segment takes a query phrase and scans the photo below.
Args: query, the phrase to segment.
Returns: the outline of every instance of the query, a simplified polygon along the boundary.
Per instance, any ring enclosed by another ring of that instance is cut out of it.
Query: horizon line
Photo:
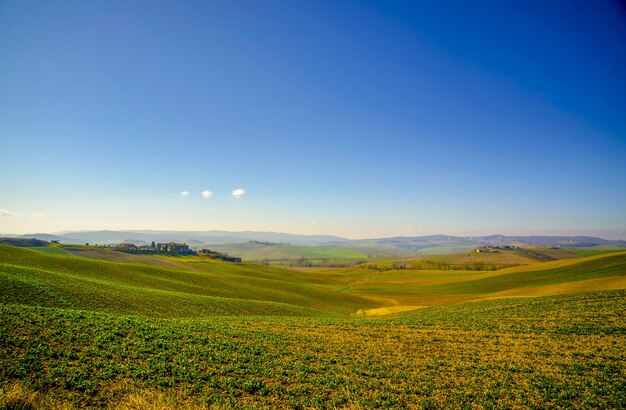
[[[354,238],[332,234],[315,234],[297,233],[281,231],[270,231],[244,230],[234,231],[221,229],[199,230],[143,229],[87,229],[85,230],[74,230],[47,232],[5,233],[0,232],[0,237],[11,237],[11,235],[18,235],[22,236],[33,235],[51,235],[62,236],[73,233],[106,232],[125,232],[132,233],[153,232],[176,233],[199,233],[222,232],[231,234],[244,233],[273,234],[281,234],[308,237],[333,237],[338,239],[354,241],[357,240],[374,240],[398,238],[415,238],[436,236],[440,236],[464,238],[474,238],[495,237],[499,236],[506,237],[584,237],[597,238],[609,241],[626,241],[626,237],[622,237],[618,239],[610,239],[601,236],[589,234],[541,234],[537,233],[531,234],[506,234],[498,233],[467,235],[440,233],[422,234],[408,235],[404,234],[387,236],[373,236]]]

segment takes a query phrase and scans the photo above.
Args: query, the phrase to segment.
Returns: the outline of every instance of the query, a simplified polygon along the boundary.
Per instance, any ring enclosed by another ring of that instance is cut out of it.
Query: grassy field
[[[625,250],[622,248],[607,248],[600,246],[596,247],[590,248],[564,248],[563,250],[570,253],[574,254],[578,256],[590,256],[606,254],[611,253],[622,252]]]
[[[141,408],[263,407],[268,408],[377,408],[552,407],[624,408],[626,402],[626,252],[528,265],[492,271],[378,271],[362,268],[328,269],[298,271],[247,264],[224,263],[201,257],[153,257],[150,263],[142,257],[112,261],[120,255],[93,252],[87,256],[61,255],[0,245],[0,408],[80,408],[84,407]]]
[[[426,255],[430,256],[435,255],[463,254],[469,252],[480,245],[476,244],[474,245],[460,246],[444,246],[428,247],[419,249],[416,253],[419,255]]]
[[[355,247],[337,246],[309,246],[256,242],[215,245],[204,245],[203,247],[240,257],[247,261],[260,262],[274,266],[298,267],[298,259],[307,258],[305,266],[311,265],[319,267],[330,266],[352,266],[365,261],[385,270],[395,263],[418,269],[439,269],[443,265],[450,265],[449,268],[484,270],[525,265],[534,263],[596,255],[619,251],[619,249],[587,249],[529,246],[515,250],[504,250],[494,253],[476,253],[472,251],[480,245],[430,247],[412,251],[393,248],[359,246]]]
[[[528,247],[523,249],[507,250],[500,250],[496,252],[487,252],[477,253],[471,250],[459,253],[442,254],[438,253],[422,257],[398,260],[380,260],[366,262],[365,267],[382,270],[394,269],[433,270],[496,270],[504,268],[527,265],[542,262],[557,260],[578,258],[582,256],[566,250],[543,247]],[[591,253],[585,257],[605,253],[605,252]]]
[[[280,244],[253,242],[246,243],[227,244],[217,245],[205,245],[207,248],[235,256],[241,257],[245,260],[252,261],[259,261],[265,259],[273,261],[291,260],[301,258],[305,258],[318,261],[322,259],[366,259],[373,256],[361,250],[342,246],[306,246],[287,244]]]
[[[211,315],[313,315],[328,311],[348,313],[366,301],[361,297],[340,293],[328,288],[327,283],[319,284],[320,279],[316,275],[275,268],[221,262],[202,257],[176,258],[156,258],[177,262],[185,258],[185,270],[142,264],[120,263],[61,255],[52,255],[17,247],[0,246],[0,284],[2,291],[0,302],[97,310],[113,313],[138,314],[162,317],[203,317]]]

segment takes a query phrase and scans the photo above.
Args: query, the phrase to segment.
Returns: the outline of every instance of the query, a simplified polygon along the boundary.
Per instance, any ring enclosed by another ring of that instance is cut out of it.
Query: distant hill
[[[24,247],[33,247],[46,246],[50,243],[48,241],[32,238],[0,238],[0,244]]]
[[[626,252],[555,261],[503,269],[495,272],[439,271],[434,275],[428,270],[409,270],[400,275],[365,275],[362,267],[336,271],[331,275],[313,271],[301,272],[244,263],[231,264],[200,257],[164,258],[153,256],[124,259],[114,262],[66,254],[52,254],[19,247],[0,245],[0,304],[7,303],[96,310],[112,313],[134,314],[161,317],[198,317],[230,315],[260,315],[313,316],[325,313],[347,314],[362,309],[390,306],[420,306],[446,304],[499,296],[526,296],[624,288],[626,273]]]
[[[98,231],[70,231],[51,234],[39,234],[13,235],[17,237],[32,237],[45,240],[59,240],[64,243],[70,243],[79,244],[83,243],[112,244],[124,242],[144,243],[157,242],[184,242],[193,246],[209,243],[216,244],[243,243],[254,240],[259,241],[280,242],[298,245],[315,245],[350,242],[349,239],[328,235],[302,235],[285,233],[244,231],[240,232],[216,231],[154,231],[150,230],[122,231],[102,230]]]
[[[626,248],[626,240],[607,240],[602,238],[589,236],[515,236],[497,235],[466,237],[443,235],[437,235],[364,239],[353,240],[331,235],[305,235],[275,232],[262,232],[248,231],[234,232],[213,230],[209,231],[185,231],[127,230],[121,231],[102,230],[98,231],[70,231],[51,234],[39,233],[13,236],[21,238],[34,238],[48,241],[55,240],[71,244],[82,244],[87,242],[93,244],[114,244],[124,242],[133,242],[139,244],[147,244],[151,242],[184,242],[194,247],[199,247],[205,244],[219,245],[234,244],[244,244],[251,241],[280,243],[301,246],[344,246],[367,253],[380,253],[404,255],[415,254],[450,253],[462,252],[477,246],[514,244],[520,246],[530,245],[547,246],[557,246],[575,248],[587,248],[600,246]]]
[[[268,259],[272,260],[281,259],[295,259],[303,257],[309,259],[367,259],[370,255],[362,250],[357,249],[344,246],[333,245],[319,246],[310,246],[274,243],[266,242],[250,241],[245,243],[225,244],[211,244],[204,246],[210,249],[244,258],[244,260],[257,260]]]
[[[426,248],[447,247],[467,247],[487,245],[530,245],[551,246],[574,247],[588,247],[603,246],[626,247],[626,241],[620,240],[607,240],[602,238],[587,236],[513,236],[497,235],[470,237],[462,237],[443,235],[432,235],[428,236],[406,237],[396,237],[376,239],[356,240],[349,243],[353,246],[373,246],[380,245],[393,246],[402,249],[418,251]]]
[[[231,264],[200,257],[190,257],[176,260],[170,265],[146,263],[149,259],[161,259],[156,256],[128,259],[118,263],[68,255],[55,255],[24,248],[0,245],[0,305],[9,303],[77,309],[86,309],[112,313],[143,315],[147,314],[154,317],[193,317],[255,315],[282,316],[315,316],[330,312],[350,313],[363,305],[373,308],[376,304],[367,298],[338,292],[327,284],[333,281],[327,278],[321,285],[317,276],[277,268],[243,264]]]

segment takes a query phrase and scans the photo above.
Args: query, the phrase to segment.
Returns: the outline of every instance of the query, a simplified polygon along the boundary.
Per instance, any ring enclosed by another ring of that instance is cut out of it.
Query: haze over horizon
[[[329,233],[319,232],[315,233],[263,230],[242,230],[238,231],[224,230],[197,230],[193,229],[187,230],[145,229],[88,229],[84,230],[67,230],[50,232],[0,232],[0,237],[10,237],[14,235],[54,235],[71,237],[74,233],[107,232],[119,232],[138,233],[136,232],[155,233],[161,232],[168,233],[183,233],[187,232],[200,233],[222,232],[234,235],[241,233],[255,233],[259,234],[257,240],[267,240],[274,243],[270,238],[263,238],[262,234],[267,233],[282,235],[301,235],[305,237],[310,236],[328,236],[351,240],[381,239],[399,237],[421,237],[436,236],[440,235],[454,237],[485,237],[490,236],[533,237],[594,237],[609,240],[626,240],[626,232],[617,230],[597,231],[592,231],[586,230],[582,231],[568,230],[557,231],[551,230],[525,231],[505,233],[498,232],[470,233],[444,233],[440,232],[405,234],[390,234],[379,236],[374,235],[368,236],[352,237]]]
[[[509,4],[499,2],[419,4],[412,2],[276,2],[60,1],[35,3],[9,0],[0,2],[0,190],[0,234],[109,229],[268,231],[364,238],[442,234],[465,236],[491,235],[586,235],[626,240],[626,16],[618,0]]]

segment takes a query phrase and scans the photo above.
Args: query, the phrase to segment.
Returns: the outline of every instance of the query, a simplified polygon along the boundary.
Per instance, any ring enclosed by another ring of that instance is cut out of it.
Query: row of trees
[[[505,265],[487,264],[484,262],[475,262],[463,264],[451,264],[444,262],[422,261],[409,261],[405,262],[393,262],[389,264],[363,263],[360,267],[378,271],[397,270],[463,270],[486,271],[491,271],[511,267],[517,265]]]
[[[252,262],[254,262],[264,266],[269,266],[273,264],[282,266],[293,267],[347,267],[361,265],[367,261],[362,260],[352,261],[329,259],[311,259],[303,257],[295,259],[290,259],[286,258],[278,259],[270,259],[266,258]]]

